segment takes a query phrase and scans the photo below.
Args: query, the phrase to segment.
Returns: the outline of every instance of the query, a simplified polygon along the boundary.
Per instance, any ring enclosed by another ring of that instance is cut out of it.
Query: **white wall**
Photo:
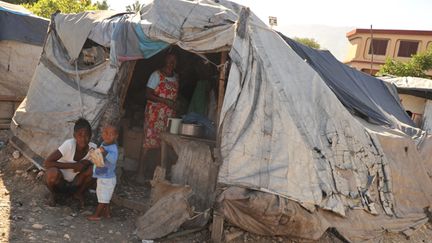
[[[421,114],[423,114],[425,109],[426,102],[427,100],[423,98],[416,97],[411,95],[399,94],[399,96],[401,100],[401,102],[405,110],[408,110],[414,113]]]

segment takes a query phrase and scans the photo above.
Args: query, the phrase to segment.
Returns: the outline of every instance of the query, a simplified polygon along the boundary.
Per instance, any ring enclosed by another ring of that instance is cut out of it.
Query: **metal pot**
[[[180,134],[183,135],[196,137],[200,137],[202,136],[204,132],[204,128],[202,125],[196,124],[183,124],[181,125]]]

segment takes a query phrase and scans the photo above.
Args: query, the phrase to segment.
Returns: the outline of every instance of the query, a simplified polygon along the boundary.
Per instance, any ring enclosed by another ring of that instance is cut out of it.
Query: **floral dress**
[[[146,105],[144,125],[144,141],[143,148],[160,148],[160,133],[166,129],[167,123],[169,117],[174,117],[176,112],[165,104],[148,100]],[[176,76],[175,76],[175,81],[169,81],[167,77],[160,72],[156,71],[159,75],[159,83],[154,90],[155,95],[165,99],[176,100],[179,88],[179,84]]]

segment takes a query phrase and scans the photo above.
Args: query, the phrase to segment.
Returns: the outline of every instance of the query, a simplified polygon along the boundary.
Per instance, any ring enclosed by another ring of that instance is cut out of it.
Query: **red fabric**
[[[168,117],[175,117],[175,111],[169,107],[165,104],[151,101],[147,101],[145,113],[144,130],[144,135],[145,137],[143,147],[146,148],[160,148],[160,133],[166,129]],[[155,95],[165,99],[176,100],[179,86],[178,80],[174,81],[168,81],[164,75],[159,71],[160,81],[158,85],[154,90]]]

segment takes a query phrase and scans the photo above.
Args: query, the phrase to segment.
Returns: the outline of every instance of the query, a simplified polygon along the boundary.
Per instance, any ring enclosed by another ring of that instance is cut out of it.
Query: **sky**
[[[262,20],[268,24],[268,17],[273,16],[277,17],[278,25],[274,29],[280,31],[290,37],[300,37],[313,38],[318,41],[324,49],[330,50],[339,60],[343,60],[348,47],[348,41],[346,38],[346,33],[355,28],[370,28],[371,24],[374,29],[400,29],[423,30],[432,30],[432,0],[364,0],[360,1],[348,0],[299,0],[295,1],[281,0],[234,0],[234,2],[247,6]],[[126,6],[132,4],[137,0],[108,0],[109,8],[115,10],[124,11]],[[140,0],[140,3],[147,3],[151,0]]]
[[[369,28],[372,23],[373,28],[432,30],[432,24],[431,14],[432,8],[432,0],[364,0],[360,1],[346,0],[300,0],[296,1],[278,0],[235,0],[233,1],[247,6],[262,19],[268,22],[268,16],[277,16],[279,25],[316,25],[314,24],[333,26],[354,26],[358,28]],[[108,0],[111,9],[124,11],[127,5],[134,3],[136,0]],[[149,0],[140,0],[140,3],[144,3],[149,2]]]

